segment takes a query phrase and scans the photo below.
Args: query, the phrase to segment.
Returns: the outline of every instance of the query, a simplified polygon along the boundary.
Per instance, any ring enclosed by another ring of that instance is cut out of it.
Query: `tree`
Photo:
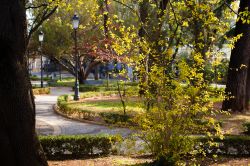
[[[58,8],[58,4],[61,2],[62,4],[62,0],[57,0],[49,1],[51,0],[39,1],[35,0],[29,1],[31,0],[26,0],[25,3],[25,8],[26,12],[29,16],[31,20],[29,22],[28,20],[29,30],[26,39],[26,46],[28,45],[31,38],[33,34],[34,33],[38,30],[43,23],[45,21],[51,17],[55,12]]]
[[[144,109],[135,120],[136,125],[140,131],[139,137],[146,142],[147,146],[155,157],[166,161],[163,165],[174,165],[173,162],[177,160],[181,160],[184,155],[193,153],[193,141],[188,137],[203,128],[210,136],[220,134],[220,130],[218,125],[214,123],[213,115],[217,111],[213,109],[210,99],[209,85],[205,76],[205,65],[213,56],[217,54],[217,46],[220,39],[230,27],[227,19],[221,20],[216,14],[217,9],[221,7],[217,0],[205,1],[207,0],[180,0],[176,1],[160,0],[142,0],[140,1],[133,1],[136,7],[131,9],[131,4],[126,1],[120,1],[120,3],[130,9],[133,14],[138,17],[137,24],[131,25],[127,25],[121,21],[119,28],[109,28],[114,33],[110,36],[114,39],[113,46],[114,50],[120,55],[128,54],[130,62],[135,64],[140,77],[140,82],[144,91],[140,98],[145,105]],[[181,50],[187,49],[187,61],[180,58]],[[213,126],[218,131],[210,134],[208,126]],[[223,10],[222,14],[224,18],[226,14]],[[200,124],[201,121],[206,123]]]
[[[26,25],[25,0],[2,0],[0,3],[0,15],[1,19],[0,28],[0,47],[1,51],[0,62],[0,72],[1,76],[0,81],[0,98],[1,104],[0,115],[0,159],[2,164],[8,166],[44,166],[48,165],[45,158],[44,154],[37,137],[35,130],[35,109],[34,100],[32,95],[25,63],[26,37],[27,23]]]
[[[228,77],[225,91],[228,96],[223,103],[222,110],[230,110],[234,111],[244,112],[248,110],[250,91],[249,84],[250,86],[250,57],[249,53],[250,49],[250,33],[249,28],[250,30],[249,17],[250,1],[242,0],[240,2],[238,20],[236,24],[235,35],[237,40],[231,54],[230,63],[229,61]]]
[[[45,22],[42,28],[46,36],[43,48],[44,48],[43,52],[53,61],[57,63],[66,70],[73,75],[75,75],[74,62],[73,43],[73,39],[71,33],[72,29],[71,24],[71,18],[76,9],[81,20],[81,23],[77,33],[78,38],[79,66],[78,74],[79,76],[79,81],[82,85],[89,75],[98,65],[102,64],[111,60],[117,60],[118,58],[109,46],[111,41],[108,37],[108,22],[109,20],[108,15],[109,5],[107,0],[103,1],[97,1],[89,0],[84,2],[71,0],[67,6],[59,7],[57,13],[54,14],[49,20]],[[75,6],[75,9],[70,8],[70,6]],[[83,7],[87,10],[82,11]],[[37,34],[33,37],[37,38]],[[38,46],[38,42],[36,45]]]

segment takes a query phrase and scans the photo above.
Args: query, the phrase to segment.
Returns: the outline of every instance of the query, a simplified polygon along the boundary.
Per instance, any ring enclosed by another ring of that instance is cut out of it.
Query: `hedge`
[[[116,84],[112,84],[107,87],[107,86],[103,84],[101,85],[80,85],[79,90],[81,92],[91,92],[89,91],[95,92],[110,91],[116,91],[118,90],[118,86]],[[133,91],[138,92],[138,83],[128,82],[130,83],[126,83],[126,89],[129,91]],[[71,88],[74,90],[74,87]]]
[[[59,159],[78,158],[101,155],[108,155],[112,153],[112,147],[113,149],[115,143],[117,143],[122,140],[120,136],[97,135],[76,135],[70,136],[62,135],[60,136],[40,136],[39,139],[43,148],[44,151],[48,159]]]
[[[41,78],[35,75],[31,76],[30,75],[30,80],[35,81],[40,81],[41,79]],[[43,77],[44,82],[45,81],[48,81],[52,79],[49,77]]]
[[[122,140],[121,136],[99,135],[78,135],[68,136],[63,135],[59,136],[40,136],[39,138],[42,145],[45,153],[48,159],[58,159],[56,160],[65,159],[74,159],[86,157],[90,157],[103,155],[116,154],[119,150],[117,145],[121,144]],[[208,141],[208,139],[204,137],[196,137],[196,148],[204,148],[208,155],[212,155],[216,154],[225,156],[250,157],[250,136],[226,136],[225,139],[221,140],[218,138],[214,138],[214,142],[217,142],[220,146],[211,148],[204,143]],[[201,142],[204,142],[203,146],[200,146]],[[119,148],[124,148],[123,146]]]
[[[242,135],[243,136],[227,136],[223,139],[222,140],[216,137],[213,141],[216,143],[218,143],[218,146],[211,147],[205,144],[201,145],[204,149],[205,147],[205,152],[209,155],[215,155],[213,154],[220,155],[232,156],[245,157],[250,157],[250,136],[246,136]],[[199,137],[198,139],[197,137],[197,142],[203,142],[203,143],[208,141],[208,139],[204,137],[203,138]],[[199,147],[198,145],[197,147]]]
[[[48,94],[50,93],[50,88],[33,88],[33,94],[35,95]]]
[[[244,131],[245,129],[244,133],[248,135],[250,135],[250,122],[247,122],[243,123]]]

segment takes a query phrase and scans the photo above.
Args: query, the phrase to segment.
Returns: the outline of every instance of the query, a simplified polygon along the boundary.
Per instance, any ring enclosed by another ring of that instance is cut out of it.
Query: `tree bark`
[[[44,166],[48,165],[36,134],[35,129],[35,107],[27,72],[26,65],[24,60],[26,31],[26,18],[24,4],[22,0],[2,0],[0,3],[0,51],[1,49],[0,58],[0,99],[1,103],[0,114],[0,160],[3,166]]]
[[[225,110],[237,111],[241,112],[245,112],[247,109],[246,103],[249,98],[247,93],[247,89],[249,92],[249,88],[247,88],[247,86],[249,82],[248,77],[249,67],[250,53],[249,55],[250,49],[250,24],[244,24],[241,20],[237,22],[236,27],[235,35],[242,34],[244,35],[237,41],[233,50],[232,51],[229,65],[228,74],[228,78],[225,93],[229,95],[229,98],[225,99],[223,103],[222,109]],[[240,4],[239,13],[246,10],[247,6],[248,8],[248,12],[250,8],[250,1],[242,0],[240,2]]]
[[[94,70],[95,70],[94,74],[94,78],[95,80],[99,80],[99,69],[98,65],[97,65]]]
[[[246,90],[246,94],[245,107],[247,111],[249,108],[250,94],[250,85],[249,87],[250,83],[250,66],[249,68],[250,64],[250,59],[249,61],[248,68],[247,79]]]
[[[92,70],[101,63],[99,62],[101,61],[92,61],[94,62],[90,62],[90,64],[86,65],[88,66],[84,68],[83,64],[82,62],[80,66],[79,69],[80,67],[79,74],[79,82],[80,84],[84,84]]]
[[[140,28],[138,32],[138,35],[141,41],[146,38],[146,32],[145,25],[147,21],[148,17],[149,4],[148,0],[144,0],[139,3],[139,7],[140,23],[141,23]],[[139,53],[145,55],[145,57],[141,62],[141,66],[144,68],[140,71],[140,76],[139,92],[140,96],[145,95],[146,90],[146,86],[145,83],[148,84],[148,78],[147,74],[149,69],[148,64],[149,57],[148,53],[147,56],[141,47],[139,49]]]

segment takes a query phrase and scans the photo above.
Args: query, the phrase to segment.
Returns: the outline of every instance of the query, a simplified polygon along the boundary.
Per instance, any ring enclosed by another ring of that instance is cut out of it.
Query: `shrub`
[[[42,78],[35,76],[37,75],[32,75],[31,77],[30,75],[30,80],[35,81],[40,81],[41,79]],[[44,82],[45,81],[48,81],[52,79],[49,77],[43,77]]]
[[[91,91],[96,92],[111,91],[116,91],[118,90],[118,86],[115,84],[113,84],[108,87],[105,85],[80,85],[79,90],[81,92],[89,92]],[[131,91],[138,92],[137,88],[138,84],[136,83],[132,83],[128,82],[130,83],[125,83],[125,84],[128,88]],[[72,87],[73,89],[74,91],[74,87]]]
[[[52,80],[48,82],[49,86],[56,87],[73,87],[74,85],[74,78],[64,78],[64,79],[60,81],[61,80]]]
[[[48,94],[50,93],[50,88],[33,88],[33,94],[35,95]]]
[[[244,126],[245,132],[244,133],[248,135],[250,135],[250,122],[247,122],[243,124],[243,128]]]
[[[60,136],[40,136],[40,141],[44,151],[48,159],[55,159],[76,158],[89,156],[98,155],[107,155],[111,154],[113,146],[113,145],[121,140],[121,136],[96,135],[82,135],[68,136],[62,135]]]
[[[102,112],[101,114],[100,112],[100,115],[104,120],[106,123],[111,124],[124,123],[128,123],[128,122],[132,123],[132,117],[128,115],[113,113],[106,112]]]
[[[214,146],[210,146],[205,142],[208,142],[209,139],[205,137],[197,137],[196,140],[196,145],[200,143],[201,142],[204,144],[202,145],[208,155],[221,155],[232,156],[236,156],[240,157],[249,156],[250,152],[250,137],[248,136],[227,136],[223,139],[218,138],[220,137],[215,137],[213,140],[213,141],[218,144]]]

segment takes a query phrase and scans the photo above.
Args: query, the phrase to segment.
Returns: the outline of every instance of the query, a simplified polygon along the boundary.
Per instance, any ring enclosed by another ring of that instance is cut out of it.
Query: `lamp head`
[[[39,42],[43,42],[44,38],[44,34],[41,30],[39,33]]]
[[[79,25],[80,18],[79,20],[79,18],[75,13],[72,19],[72,24],[74,29],[78,29]]]

